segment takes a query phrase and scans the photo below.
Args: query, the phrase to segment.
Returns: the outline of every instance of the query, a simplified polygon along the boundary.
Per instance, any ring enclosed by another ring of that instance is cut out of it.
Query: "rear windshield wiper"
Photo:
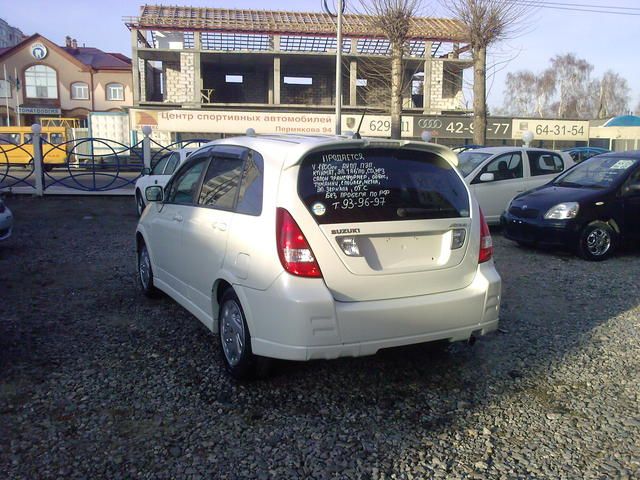
[[[443,212],[447,212],[452,214],[455,216],[459,216],[459,212],[455,209],[449,208],[437,208],[415,207],[408,207],[404,208],[402,207],[397,209],[397,215],[400,217],[407,217],[426,214],[427,213],[435,213],[442,214]]]

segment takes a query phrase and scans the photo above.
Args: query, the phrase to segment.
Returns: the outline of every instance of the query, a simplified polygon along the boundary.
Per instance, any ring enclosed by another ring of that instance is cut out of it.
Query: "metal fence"
[[[143,139],[138,143],[127,145],[113,140],[101,138],[79,138],[57,142],[52,136],[43,135],[40,125],[32,125],[32,134],[28,135],[28,141],[20,143],[7,136],[0,137],[0,192],[5,192],[34,194],[40,196],[48,194],[86,194],[133,195],[136,181],[142,174],[144,168],[151,168],[164,156],[176,150],[187,147],[197,147],[210,141],[209,139],[195,139],[177,142],[167,145],[162,145],[151,138],[151,129],[143,130]]]

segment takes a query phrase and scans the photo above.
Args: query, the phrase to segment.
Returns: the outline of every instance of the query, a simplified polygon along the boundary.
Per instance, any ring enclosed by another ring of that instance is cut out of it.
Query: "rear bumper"
[[[265,292],[236,286],[237,292],[244,307],[252,337],[252,349],[255,354],[269,357],[294,360],[329,359],[338,357],[371,355],[384,348],[441,340],[458,341],[467,339],[472,335],[484,335],[498,328],[501,293],[501,280],[492,262],[479,265],[474,281],[464,289],[436,294],[405,298],[360,302],[336,302],[321,279],[303,279],[284,274]]]
[[[554,221],[541,219],[527,219],[516,217],[506,212],[501,216],[501,224],[503,228],[503,235],[509,239],[518,242],[541,245],[571,248],[576,247],[579,237],[580,225],[571,220]]]

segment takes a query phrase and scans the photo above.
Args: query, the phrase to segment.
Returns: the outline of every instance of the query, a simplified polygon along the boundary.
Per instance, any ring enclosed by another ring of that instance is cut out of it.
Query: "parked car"
[[[622,152],[599,155],[582,162],[550,183],[515,198],[502,218],[505,237],[523,244],[532,245],[539,244],[565,247],[574,250],[582,257],[589,260],[603,260],[612,255],[623,239],[640,239],[640,152]]]
[[[571,156],[575,163],[578,163],[594,156],[609,152],[610,151],[604,148],[587,146],[588,147],[575,147],[562,150]]]
[[[136,181],[135,188],[136,211],[140,217],[146,206],[144,192],[147,187],[153,185],[164,187],[176,169],[196,148],[184,148],[169,153],[160,158],[158,162],[150,169],[143,169],[142,176]]]
[[[2,198],[0,196],[0,241],[6,240],[10,237],[12,233],[13,221],[13,216],[11,211],[5,204]]]
[[[457,160],[449,148],[421,142],[293,136],[250,136],[217,140],[193,153],[175,173],[164,190],[158,186],[146,187],[146,197],[151,203],[140,219],[136,234],[139,284],[149,297],[161,289],[201,320],[208,328],[219,333],[223,363],[235,377],[251,376],[266,357],[295,360],[371,355],[383,348],[438,340],[461,341],[489,333],[498,327],[501,281],[492,261],[492,239],[477,203],[454,166]]]
[[[467,151],[459,154],[459,168],[465,180],[475,195],[489,224],[499,224],[501,215],[511,199],[518,194],[544,184],[548,182],[560,173],[575,164],[568,154],[555,151],[536,148],[516,147],[486,147]]]

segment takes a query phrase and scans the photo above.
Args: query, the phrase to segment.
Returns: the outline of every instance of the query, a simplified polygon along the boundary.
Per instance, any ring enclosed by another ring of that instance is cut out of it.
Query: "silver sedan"
[[[13,216],[11,210],[6,206],[0,197],[0,241],[8,239],[11,236],[13,224]]]

